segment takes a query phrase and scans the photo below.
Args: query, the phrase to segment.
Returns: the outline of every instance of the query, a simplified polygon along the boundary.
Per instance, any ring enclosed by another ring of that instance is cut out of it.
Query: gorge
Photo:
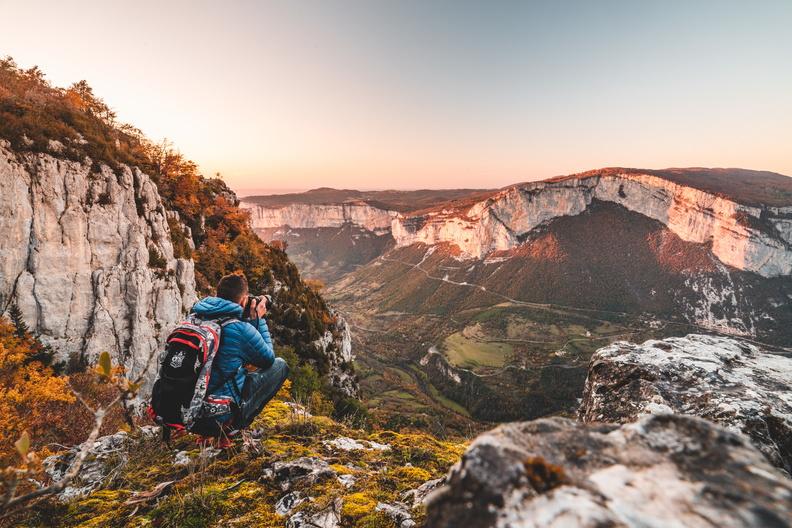
[[[361,348],[371,351],[360,359],[364,389],[379,408],[412,409],[418,423],[443,413],[442,421],[462,428],[469,418],[499,420],[530,418],[572,407],[582,391],[587,361],[595,349],[612,340],[660,338],[698,330],[741,336],[784,349],[790,341],[792,281],[792,179],[779,174],[739,169],[679,169],[651,170],[610,168],[491,190],[423,191],[343,191],[320,189],[302,194],[245,197],[240,206],[251,210],[253,226],[264,240],[285,240],[289,252],[307,276],[327,281],[327,296],[347,315]],[[420,396],[404,400],[404,392]]]

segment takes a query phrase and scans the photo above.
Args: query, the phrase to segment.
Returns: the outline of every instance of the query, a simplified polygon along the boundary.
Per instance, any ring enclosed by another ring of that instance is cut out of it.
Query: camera
[[[263,302],[268,312],[272,309],[273,301],[272,296],[264,294],[266,295],[249,296],[245,308],[245,314],[251,314],[251,309],[254,305],[257,306]]]

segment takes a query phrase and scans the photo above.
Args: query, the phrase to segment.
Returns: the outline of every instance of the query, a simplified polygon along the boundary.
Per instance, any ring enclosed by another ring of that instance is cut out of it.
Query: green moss
[[[213,525],[215,520],[220,516],[222,502],[216,493],[208,492],[203,493],[196,492],[183,495],[174,493],[156,506],[147,516],[156,526],[164,528],[205,528]]]
[[[401,466],[390,471],[390,475],[398,481],[400,490],[410,489],[418,486],[432,478],[432,474],[428,471],[422,468],[413,466]]]
[[[133,510],[124,503],[131,493],[121,490],[98,490],[87,496],[70,503],[64,519],[67,526],[78,526],[85,528],[121,527],[127,524],[126,516]]]
[[[52,503],[54,514],[48,517],[31,512],[14,525],[34,527],[52,526],[52,519],[59,519],[61,528],[84,527],[141,527],[145,526],[199,528],[214,526],[260,526],[283,527],[287,519],[274,514],[274,504],[285,494],[278,486],[262,477],[265,468],[277,461],[286,461],[305,456],[323,458],[339,475],[352,474],[356,481],[349,490],[336,479],[327,479],[308,488],[298,488],[313,499],[294,510],[319,511],[331,505],[338,498],[342,499],[343,526],[377,528],[395,527],[393,521],[383,513],[375,511],[377,502],[397,502],[403,492],[444,474],[464,449],[464,443],[441,441],[427,434],[380,431],[371,433],[350,428],[327,417],[295,418],[282,398],[288,395],[287,389],[268,405],[262,421],[266,434],[251,452],[243,451],[241,442],[207,462],[205,467],[175,468],[172,463],[175,451],[184,450],[197,457],[192,437],[177,438],[170,447],[153,438],[133,438],[126,463],[118,466],[118,474],[107,488],[63,506]],[[342,436],[390,444],[391,450],[369,450],[343,451],[328,448],[322,441]],[[163,496],[149,503],[132,506],[124,504],[133,492],[150,491],[163,481],[176,481]],[[310,424],[314,434],[308,435],[295,424]]]
[[[342,515],[345,520],[350,521],[354,521],[364,516],[373,512],[378,502],[365,492],[359,492],[345,496],[342,509]]]

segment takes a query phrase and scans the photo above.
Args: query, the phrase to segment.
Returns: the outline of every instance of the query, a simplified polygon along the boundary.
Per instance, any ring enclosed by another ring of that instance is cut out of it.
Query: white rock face
[[[792,207],[781,208],[775,207],[761,208],[740,204],[725,198],[650,175],[625,173],[617,176],[599,176],[522,184],[508,188],[466,210],[444,210],[417,217],[395,217],[392,224],[392,233],[398,247],[417,243],[434,244],[445,242],[456,244],[468,258],[482,258],[493,251],[510,249],[519,246],[521,237],[541,224],[558,217],[577,215],[584,211],[594,199],[617,203],[632,211],[659,221],[685,241],[700,243],[712,243],[712,251],[723,263],[742,270],[752,271],[766,277],[792,274]],[[739,219],[749,218],[769,227],[761,230]]]
[[[348,324],[344,318],[333,312],[336,317],[336,327],[338,336],[334,335],[329,329],[323,336],[313,343],[319,353],[327,358],[329,366],[328,378],[331,384],[349,396],[356,396],[358,392],[358,384],[353,370],[351,366],[354,360],[354,356],[352,352],[352,335]]]
[[[345,224],[350,223],[371,231],[380,232],[390,229],[392,220],[397,216],[396,212],[378,208],[363,202],[352,202],[322,205],[303,204],[297,203],[282,207],[272,207],[262,206],[249,202],[241,202],[240,207],[251,210],[253,228],[273,228],[285,226],[296,228],[340,227]]]
[[[633,421],[643,414],[674,412],[699,416],[716,422],[732,430],[746,434],[771,463],[792,474],[792,359],[765,351],[749,343],[726,337],[692,334],[685,337],[675,337],[635,344],[621,341],[600,349],[592,356],[579,414],[582,421],[623,423]]]
[[[90,170],[92,165],[58,159],[46,154],[17,154],[10,150],[7,142],[0,141],[0,268],[0,309],[6,310],[12,301],[18,304],[31,328],[64,359],[72,353],[85,353],[89,360],[106,350],[132,373],[137,374],[170,328],[195,301],[193,261],[174,258],[166,213],[154,182],[138,170],[125,167],[116,174],[105,165],[97,172]],[[149,249],[158,252],[166,267],[153,270],[149,265]]]

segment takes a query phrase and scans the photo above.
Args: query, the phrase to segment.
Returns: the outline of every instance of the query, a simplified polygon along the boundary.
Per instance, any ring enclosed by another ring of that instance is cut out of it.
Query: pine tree
[[[27,358],[27,362],[37,361],[45,366],[53,368],[56,374],[62,373],[64,366],[59,364],[54,364],[54,350],[49,346],[41,342],[38,337],[32,334],[29,327],[24,320],[22,313],[16,302],[12,302],[7,312],[14,329],[14,335],[28,345],[32,353]]]
[[[12,302],[8,310],[8,314],[15,330],[14,334],[22,340],[30,335],[30,330],[28,326],[25,322],[21,310],[16,302]]]

